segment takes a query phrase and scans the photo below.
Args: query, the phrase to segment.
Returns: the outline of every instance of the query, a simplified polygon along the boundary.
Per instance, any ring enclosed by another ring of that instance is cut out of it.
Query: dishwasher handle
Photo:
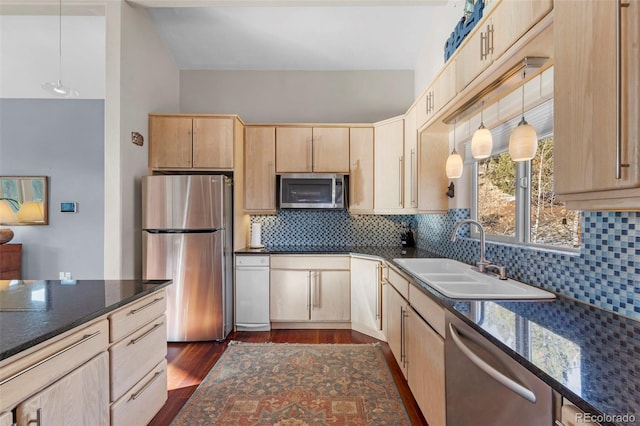
[[[460,336],[452,323],[449,323],[449,329],[453,340],[456,345],[471,362],[498,382],[513,392],[532,403],[536,403],[536,396],[532,391],[511,379],[500,372],[490,365],[476,354],[462,342]]]

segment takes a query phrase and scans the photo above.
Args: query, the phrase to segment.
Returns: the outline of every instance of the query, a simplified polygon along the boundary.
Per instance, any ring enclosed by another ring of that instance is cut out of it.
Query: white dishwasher
[[[235,268],[235,286],[236,318],[235,323],[237,331],[270,331],[270,318],[269,307],[270,299],[269,256],[263,255],[236,255]]]

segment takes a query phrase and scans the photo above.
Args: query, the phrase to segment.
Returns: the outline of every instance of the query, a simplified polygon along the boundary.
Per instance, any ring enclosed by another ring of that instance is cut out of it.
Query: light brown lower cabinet
[[[344,323],[350,321],[350,260],[348,256],[325,256],[287,255],[271,256],[270,287],[270,318],[272,322],[288,322],[292,323],[317,322]]]
[[[412,308],[408,308],[406,322],[406,338],[407,380],[413,395],[425,418],[430,426],[444,426],[446,422],[445,367],[444,339],[429,326]]]
[[[390,283],[386,282],[383,285],[383,332],[387,340],[387,342],[405,378],[407,377],[407,368],[405,352],[405,346],[406,342],[405,335],[406,328],[405,327],[406,313],[409,305],[406,301]]]
[[[34,424],[41,425],[109,425],[109,389],[108,356],[107,352],[102,353],[48,387],[18,405],[16,412],[17,426]]]

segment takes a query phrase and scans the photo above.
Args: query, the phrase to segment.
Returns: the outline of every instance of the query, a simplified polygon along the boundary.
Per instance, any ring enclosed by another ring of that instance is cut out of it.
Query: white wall
[[[417,98],[428,86],[444,65],[444,46],[446,41],[452,33],[455,26],[463,15],[463,1],[457,1],[455,2],[450,2],[446,5],[438,7],[431,21],[425,24],[431,26],[434,36],[430,39],[425,41],[424,47],[421,51],[415,66],[415,97]]]
[[[105,278],[133,278],[141,276],[141,210],[140,177],[148,173],[148,113],[163,111],[179,111],[179,71],[172,56],[154,29],[146,10],[129,6],[126,2],[107,3],[106,11],[107,31],[106,41],[107,49],[105,124]],[[141,132],[145,139],[144,147],[140,147],[131,143],[131,131]]]
[[[43,90],[41,86],[42,82],[56,82],[59,77],[59,16],[30,16],[0,15],[0,98],[47,98],[54,97]],[[105,16],[62,16],[62,83],[78,91],[81,99],[104,99],[105,65],[104,45],[105,41]]]
[[[404,113],[413,102],[413,71],[184,71],[180,72],[180,113],[228,113],[239,114],[246,123],[267,122],[375,122]]]

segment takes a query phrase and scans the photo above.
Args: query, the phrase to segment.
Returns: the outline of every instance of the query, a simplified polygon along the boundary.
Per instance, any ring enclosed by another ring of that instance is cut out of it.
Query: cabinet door
[[[418,140],[416,116],[416,109],[412,108],[405,116],[404,121],[404,156],[405,160],[404,169],[404,198],[403,203],[408,213],[412,213],[411,209],[417,209],[418,205],[418,189],[417,185],[418,175]]]
[[[456,87],[455,83],[456,71],[456,66],[455,61],[450,61],[443,69],[433,84],[433,114],[439,111],[448,104],[451,99],[456,95]]]
[[[621,50],[622,100],[618,99],[616,88],[616,16],[619,12],[614,1],[575,2],[562,1],[554,3],[554,189],[557,194],[585,193],[615,189],[636,188],[640,186],[638,135],[640,81],[640,2],[633,1],[621,10],[623,28]],[[619,147],[616,133],[618,101],[622,101],[621,138]],[[620,169],[620,179],[616,178],[617,163],[626,163],[630,165]],[[594,198],[586,195],[585,199]]]
[[[413,309],[409,308],[406,323],[406,344],[408,368],[408,375],[407,380],[413,395],[429,425],[438,426],[446,426],[445,364],[444,341]]]
[[[487,28],[490,24],[488,23],[489,19],[483,19],[477,26],[457,50],[457,55],[455,61],[455,88],[457,92],[461,92],[485,69],[491,64],[491,56],[486,53],[487,49],[485,39],[487,36]],[[493,7],[496,8],[501,6],[499,4]]]
[[[247,127],[245,131],[244,152],[244,171],[245,175],[244,202],[244,209],[246,213],[275,213],[276,209],[275,134],[275,127]]]
[[[373,128],[350,128],[350,161],[351,165],[349,179],[349,210],[353,213],[369,213],[373,211],[374,205],[374,132]]]
[[[490,47],[489,51],[492,56],[493,60],[497,59],[533,26],[552,10],[553,4],[552,0],[521,0],[517,1],[503,0],[500,4],[496,5],[491,13],[489,39],[489,43]],[[576,37],[578,33],[574,33],[572,37]]]
[[[233,169],[234,119],[230,118],[201,117],[193,119],[193,168]]]
[[[192,168],[192,118],[188,117],[166,117],[150,116],[149,121],[149,164],[151,169],[164,168]]]
[[[349,128],[313,128],[312,133],[313,142],[312,146],[313,152],[313,172],[324,173],[349,173]]]
[[[350,321],[350,275],[349,271],[324,271],[311,271],[310,290],[311,320],[316,321]]]
[[[364,333],[378,338],[382,325],[381,304],[382,300],[380,280],[380,261],[362,259],[353,257],[351,260],[351,316],[352,328]]]
[[[448,181],[445,169],[446,160],[449,154],[449,143],[448,134],[444,133],[436,133],[425,130],[420,136],[419,151],[419,176],[418,211],[423,212],[435,213],[438,212],[446,212],[448,208],[448,199],[445,193],[448,185]]]
[[[306,321],[310,319],[309,309],[310,299],[309,301],[310,272],[305,270],[271,270],[270,275],[270,315],[272,321]]]
[[[400,294],[389,284],[383,284],[383,332],[386,338],[390,348],[405,378],[407,377],[407,371],[405,361],[405,340],[404,336],[405,332],[405,320],[407,304]]]
[[[374,209],[380,213],[389,213],[401,211],[403,207],[404,153],[403,145],[404,139],[404,119],[398,119],[375,126],[374,169],[375,173],[374,192]]]
[[[35,423],[45,425],[109,425],[109,387],[108,354],[104,352],[17,406],[17,423],[25,425]]]
[[[294,127],[278,127],[276,130],[276,172],[281,173],[312,172],[312,128],[302,127],[298,128]]]

